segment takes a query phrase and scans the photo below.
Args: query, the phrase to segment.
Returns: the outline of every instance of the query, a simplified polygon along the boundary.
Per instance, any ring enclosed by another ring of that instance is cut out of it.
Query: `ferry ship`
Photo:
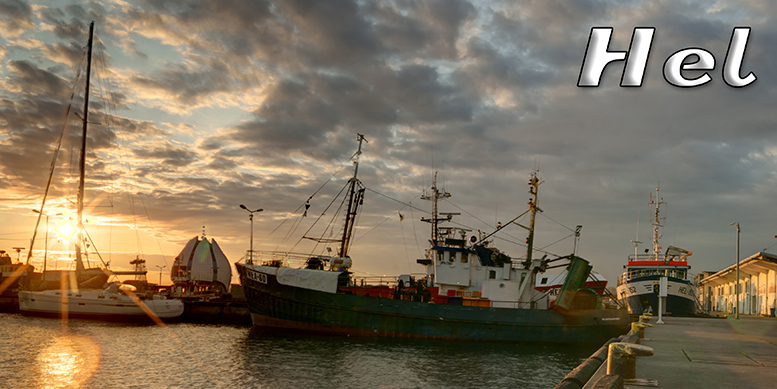
[[[691,267],[686,260],[693,253],[677,247],[669,246],[664,252],[660,244],[662,221],[660,216],[661,208],[666,204],[659,196],[659,191],[657,187],[655,195],[651,194],[650,206],[651,210],[652,236],[651,249],[646,249],[644,254],[638,254],[638,246],[641,242],[634,240],[635,251],[633,255],[629,255],[627,264],[623,266],[625,270],[618,278],[616,291],[619,301],[626,306],[630,314],[635,315],[649,312],[658,315],[660,278],[667,277],[667,296],[662,308],[662,314],[676,316],[694,316],[697,312],[697,289],[689,272]]]
[[[353,278],[350,268],[353,262],[348,253],[353,227],[359,207],[363,202],[365,189],[356,176],[363,137],[359,135],[359,147],[354,160],[354,176],[348,182],[349,189],[341,209],[346,210],[342,238],[328,241],[339,243],[336,256],[310,255],[301,269],[287,266],[295,254],[277,253],[256,264],[252,254],[242,263],[236,263],[254,326],[275,331],[313,333],[347,336],[480,340],[534,343],[600,344],[627,331],[629,316],[625,309],[601,309],[599,296],[583,287],[592,269],[586,260],[573,255],[551,259],[533,257],[534,227],[540,181],[534,173],[529,182],[531,198],[528,210],[492,233],[465,238],[467,230],[439,227],[456,214],[437,212],[437,200],[452,195],[437,188],[435,179],[430,192],[421,197],[433,202],[431,217],[421,219],[432,224],[431,246],[423,259],[416,260],[427,269],[423,277],[401,276],[392,284],[363,283]],[[518,225],[529,230],[527,257],[515,260],[491,245],[489,237],[524,216],[530,216],[530,226]],[[569,260],[568,274],[552,308],[547,293],[536,290],[536,275],[548,269],[548,261]]]

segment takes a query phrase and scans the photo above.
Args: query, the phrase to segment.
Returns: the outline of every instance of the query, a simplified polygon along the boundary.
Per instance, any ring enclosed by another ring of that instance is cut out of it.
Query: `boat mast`
[[[360,182],[357,178],[359,163],[359,157],[361,153],[362,141],[366,141],[365,137],[361,134],[357,134],[357,139],[359,143],[358,149],[354,157],[354,163],[355,167],[353,176],[350,180],[349,198],[341,246],[338,255],[341,257],[346,257],[349,246],[353,228],[358,209],[358,205],[362,202],[364,191],[364,189],[360,188],[357,194],[356,187]]]
[[[83,126],[81,148],[79,170],[80,168],[80,175],[78,195],[77,214],[77,238],[75,243],[76,259],[76,272],[78,273],[85,270],[82,258],[81,247],[83,236],[83,212],[84,204],[85,172],[86,147],[87,135],[88,111],[89,101],[90,79],[92,48],[94,24],[93,20],[90,24],[88,44],[87,61],[86,80],[84,104]]]
[[[530,227],[528,228],[529,234],[526,239],[527,247],[527,256],[526,263],[530,264],[532,260],[532,256],[534,235],[536,215],[537,210],[541,210],[538,205],[538,197],[539,187],[544,181],[540,182],[537,176],[537,171],[533,171],[530,177],[529,184],[530,188],[529,192],[532,196],[528,202],[531,213]]]
[[[421,221],[431,223],[432,225],[432,246],[437,246],[439,242],[439,232],[438,225],[440,220],[438,214],[438,199],[451,197],[451,194],[443,190],[442,192],[438,190],[436,180],[437,176],[437,172],[434,173],[434,178],[431,189],[433,194],[429,195],[423,194],[420,199],[427,200],[431,200],[433,204],[432,215],[432,219],[421,218]]]
[[[659,240],[661,236],[659,230],[662,226],[660,222],[659,211],[660,213],[660,206],[664,203],[663,199],[659,197],[659,188],[656,188],[655,198],[651,198],[651,207],[653,207],[653,218],[652,223],[653,227],[652,238],[652,261],[658,261],[661,249]]]

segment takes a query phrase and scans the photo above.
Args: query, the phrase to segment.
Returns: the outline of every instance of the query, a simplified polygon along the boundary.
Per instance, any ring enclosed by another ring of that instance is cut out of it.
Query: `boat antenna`
[[[430,220],[423,217],[419,220],[432,224],[432,246],[437,246],[440,239],[438,227],[440,220],[438,210],[438,200],[441,198],[447,198],[451,197],[451,194],[444,190],[440,191],[437,186],[437,172],[435,172],[431,189],[432,193],[428,195],[425,192],[421,197],[422,200],[431,200],[433,205],[432,208],[432,216]],[[442,220],[444,221],[451,220],[452,213],[448,218]]]
[[[358,208],[363,202],[364,193],[364,189],[357,177],[359,164],[359,157],[361,154],[362,142],[368,142],[364,136],[364,135],[357,133],[357,139],[359,142],[358,150],[355,154],[353,162],[355,166],[353,176],[350,180],[349,199],[343,232],[343,236],[339,253],[339,257],[346,257],[351,240],[352,231],[354,226]],[[357,192],[357,185],[361,186],[360,187]]]
[[[578,243],[580,235],[580,232],[583,226],[581,225],[577,225],[574,234],[574,235],[573,256],[576,256]]]
[[[659,229],[663,226],[660,219],[660,208],[662,204],[665,204],[659,193],[659,189],[657,186],[655,197],[654,199],[651,193],[651,199],[650,204],[653,209],[652,222],[653,227],[652,236],[652,260],[656,261],[659,260],[659,255],[661,250],[660,243],[661,234]]]
[[[90,24],[88,44],[85,93],[84,100],[83,126],[79,168],[80,172],[77,211],[77,226],[78,232],[75,244],[76,258],[76,270],[77,274],[85,270],[82,260],[81,246],[83,237],[83,217],[84,199],[85,177],[85,169],[86,149],[87,133],[88,113],[89,99],[90,79],[94,20]]]

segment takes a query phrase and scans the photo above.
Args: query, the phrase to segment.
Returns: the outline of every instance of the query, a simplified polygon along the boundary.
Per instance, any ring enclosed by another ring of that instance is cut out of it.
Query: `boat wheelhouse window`
[[[489,273],[489,279],[495,279],[496,277],[496,271],[494,270],[490,270]]]
[[[444,253],[441,251],[437,251],[437,258],[440,262],[444,261]]]
[[[459,253],[456,255],[460,255],[461,257],[461,262],[464,263],[468,263],[469,255],[470,254],[464,253]]]
[[[450,255],[453,254],[449,252],[445,252],[445,256],[448,260],[449,262],[453,262],[454,260],[454,256]]]
[[[548,280],[548,278],[547,277],[543,277],[541,280],[541,284],[546,284]]]

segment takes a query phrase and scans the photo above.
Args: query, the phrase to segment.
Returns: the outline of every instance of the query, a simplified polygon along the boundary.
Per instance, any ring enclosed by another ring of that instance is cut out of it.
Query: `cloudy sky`
[[[667,204],[663,243],[692,251],[692,271],[719,270],[735,261],[735,222],[742,224],[741,257],[777,245],[776,207],[777,117],[773,104],[777,95],[777,5],[769,1],[409,1],[114,1],[93,2],[0,0],[0,249],[28,248],[41,202],[57,140],[66,128],[52,187],[46,210],[54,227],[72,216],[82,97],[84,70],[84,55],[89,21],[96,22],[87,164],[87,228],[98,250],[119,270],[138,254],[146,257],[154,280],[165,265],[164,283],[172,261],[187,240],[203,233],[219,242],[233,263],[249,248],[249,215],[237,205],[265,209],[254,217],[255,249],[320,253],[326,246],[299,239],[323,211],[324,216],[306,235],[327,237],[340,229],[323,229],[330,220],[341,222],[333,196],[347,183],[358,132],[366,136],[359,174],[367,192],[351,252],[358,275],[393,274],[423,271],[415,262],[428,246],[429,226],[418,221],[432,206],[419,198],[437,170],[439,183],[453,196],[440,204],[441,211],[462,213],[454,225],[487,232],[527,210],[529,173],[538,168],[542,180],[536,245],[554,256],[573,252],[572,229],[583,225],[577,252],[613,283],[634,248],[630,240],[649,241],[648,198],[658,185]],[[623,62],[608,65],[599,88],[578,88],[577,82],[592,27],[613,27],[611,50],[627,51],[634,27],[656,28],[642,88],[619,87]],[[717,59],[708,85],[680,89],[664,81],[663,64],[670,55],[685,48],[704,48]],[[753,72],[758,80],[744,88],[730,88],[722,78],[724,61],[734,27],[751,27],[741,75]],[[524,230],[512,225],[494,243],[513,257],[525,256]],[[50,234],[49,249],[54,254],[65,246]],[[306,218],[303,204],[314,193]],[[44,247],[42,228],[35,249]]]

